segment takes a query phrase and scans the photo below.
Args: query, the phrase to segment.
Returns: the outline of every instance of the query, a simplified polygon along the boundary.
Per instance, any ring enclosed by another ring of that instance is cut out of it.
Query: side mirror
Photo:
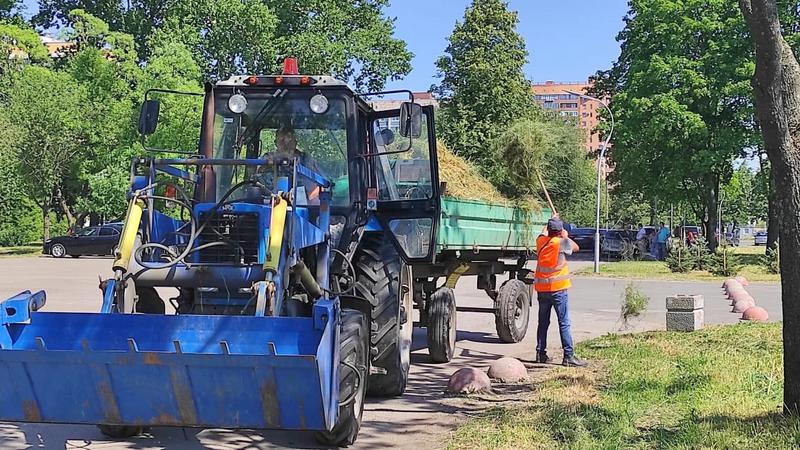
[[[401,136],[406,137],[418,138],[421,134],[422,124],[422,107],[416,103],[408,102],[401,103],[400,114],[400,128],[399,132]]]
[[[149,135],[154,133],[157,127],[159,117],[160,105],[160,100],[146,100],[141,107],[138,128],[139,133],[143,136]]]

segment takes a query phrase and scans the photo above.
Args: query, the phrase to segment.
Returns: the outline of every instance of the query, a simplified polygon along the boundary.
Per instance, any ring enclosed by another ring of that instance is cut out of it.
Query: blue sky
[[[525,76],[534,81],[581,81],[601,69],[608,69],[619,54],[619,45],[614,38],[623,27],[623,18],[628,9],[626,0],[511,0],[508,7],[519,12],[518,30],[526,41],[529,54],[529,62],[525,67]],[[404,80],[390,83],[391,88],[405,87],[414,90],[427,90],[432,84],[437,82],[435,62],[447,46],[447,40],[456,22],[463,19],[464,11],[471,1],[467,0],[393,0],[388,12],[391,17],[396,17],[396,35],[406,41],[410,50],[416,55],[412,63],[413,70]]]
[[[526,40],[530,61],[525,67],[526,76],[533,81],[582,81],[597,70],[609,68],[619,53],[619,45],[614,38],[623,26],[622,18],[627,11],[627,0],[511,0],[508,7],[519,12],[520,21],[518,29]],[[388,10],[388,16],[396,18],[396,35],[407,42],[409,50],[415,54],[412,64],[413,70],[405,79],[389,83],[388,88],[403,88],[418,91],[424,91],[437,82],[435,62],[447,46],[446,40],[457,21],[463,19],[464,10],[471,0],[393,0]],[[28,17],[37,11],[37,0],[24,0],[27,10],[24,16]]]

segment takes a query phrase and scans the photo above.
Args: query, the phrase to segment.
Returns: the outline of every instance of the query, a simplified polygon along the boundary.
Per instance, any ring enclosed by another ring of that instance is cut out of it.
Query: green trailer
[[[530,270],[524,267],[535,251],[535,240],[551,215],[548,209],[530,211],[507,205],[446,197],[441,197],[441,214],[435,238],[435,257],[432,263],[413,264],[415,306],[420,312],[420,326],[426,327],[429,352],[435,362],[447,362],[452,358],[455,348],[457,311],[494,313],[497,332],[501,341],[510,343],[522,341],[526,333],[532,299]],[[457,306],[454,290],[457,281],[464,276],[475,276],[477,288],[485,291],[493,303],[492,307]],[[508,280],[497,286],[497,275],[508,274]]]

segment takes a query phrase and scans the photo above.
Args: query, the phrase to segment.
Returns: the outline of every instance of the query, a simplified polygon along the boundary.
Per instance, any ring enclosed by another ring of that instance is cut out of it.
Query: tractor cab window
[[[231,111],[230,93],[220,92],[216,94],[215,143],[215,158],[232,159],[257,159],[273,156],[289,159],[297,158],[300,164],[332,181],[333,205],[349,205],[347,158],[348,125],[345,99],[334,96],[323,97],[313,92],[287,92],[281,96],[273,96],[274,91],[252,91],[238,93],[246,99],[240,114]],[[290,168],[265,166],[259,167],[227,166],[217,168],[217,199],[232,186],[246,179],[255,177],[273,191],[278,177],[288,177],[292,175]],[[298,176],[297,182],[309,204],[313,204],[318,192],[318,185],[306,177]]]
[[[423,116],[421,137],[412,139],[409,149],[409,138],[400,135],[400,115],[376,119],[373,123],[373,137],[376,153],[390,153],[376,157],[378,169],[379,195],[379,200],[425,199],[431,197],[432,191],[430,151],[428,138],[427,118]]]

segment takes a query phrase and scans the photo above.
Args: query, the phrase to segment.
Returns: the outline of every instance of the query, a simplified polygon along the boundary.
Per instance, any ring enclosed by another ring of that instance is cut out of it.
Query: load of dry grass
[[[443,142],[439,141],[437,145],[437,151],[440,180],[446,182],[446,191],[444,195],[466,200],[474,200],[505,204],[509,203],[491,183],[482,176],[478,172],[469,162],[450,151]]]

